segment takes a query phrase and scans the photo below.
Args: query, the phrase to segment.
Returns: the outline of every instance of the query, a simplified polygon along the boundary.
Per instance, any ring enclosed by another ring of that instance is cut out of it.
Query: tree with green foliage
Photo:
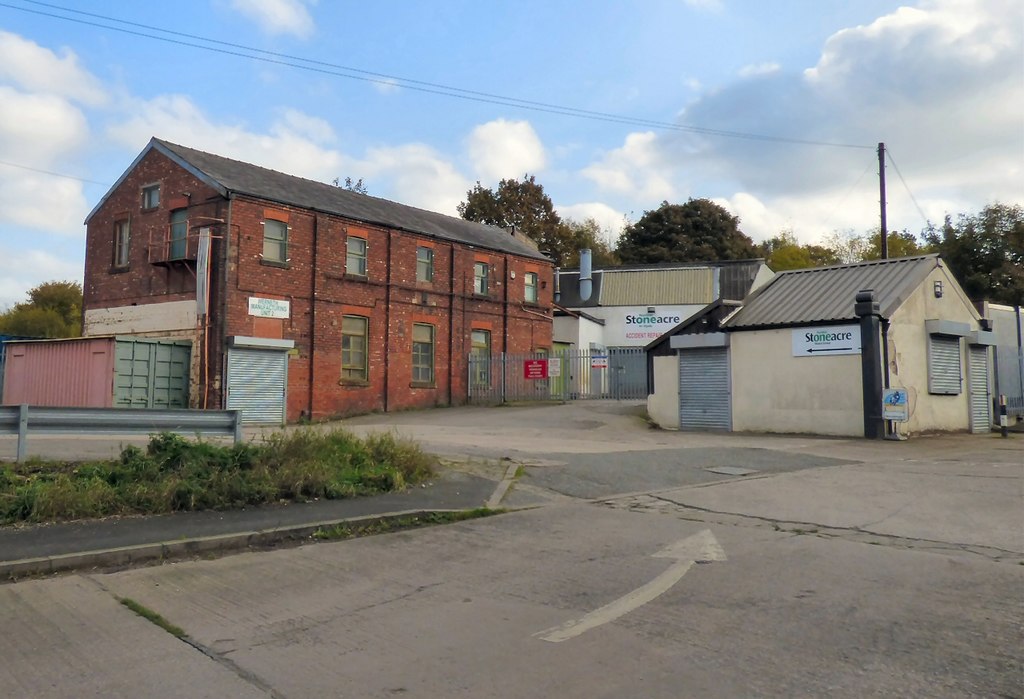
[[[665,200],[658,209],[645,212],[637,222],[627,226],[622,235],[616,252],[624,264],[641,264],[665,262],[700,262],[722,260],[747,259],[757,256],[757,250],[752,240],[739,230],[739,218],[730,214],[722,207],[707,199],[691,199],[684,204],[670,204]]]
[[[948,215],[940,229],[931,224],[926,230],[924,237],[934,251],[938,252],[971,299],[1014,305],[1024,305],[1024,206],[995,203],[987,206],[977,215],[960,214],[955,221]]]
[[[568,251],[562,261],[563,266],[574,267],[579,265],[579,251],[583,249],[590,249],[592,253],[592,262],[594,267],[610,267],[619,265],[619,261],[615,252],[606,241],[609,239],[608,231],[602,228],[594,218],[588,218],[581,222],[569,218],[564,221],[569,236],[567,242]]]
[[[19,303],[0,315],[0,334],[47,338],[78,337],[82,332],[81,322],[83,295],[81,286],[78,282],[64,281],[43,282],[28,292],[28,303]]]
[[[778,235],[763,242],[759,247],[760,256],[764,257],[769,268],[777,272],[781,271],[834,265],[839,263],[838,258],[834,252],[826,247],[810,244],[800,244],[792,230],[784,230]]]
[[[532,175],[525,175],[522,181],[511,179],[502,179],[495,190],[483,187],[479,181],[467,194],[466,201],[458,205],[457,209],[462,219],[493,225],[523,233],[528,236],[537,244],[540,251],[551,257],[557,266],[564,266],[573,254],[578,254],[573,232],[554,209],[552,201]]]

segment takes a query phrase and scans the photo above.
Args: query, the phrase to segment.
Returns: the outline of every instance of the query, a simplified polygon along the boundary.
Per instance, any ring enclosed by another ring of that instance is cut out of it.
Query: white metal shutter
[[[973,345],[969,347],[968,382],[970,413],[970,429],[972,433],[988,433],[992,427],[990,411],[991,402],[988,390],[988,350],[986,346]]]
[[[723,347],[679,350],[679,364],[680,428],[685,429],[700,428],[726,430],[731,429],[731,409],[728,349]]]
[[[960,339],[956,337],[937,335],[929,335],[928,356],[928,393],[937,394],[955,395],[961,393]]]
[[[285,406],[288,355],[284,352],[243,348],[233,348],[228,351],[227,410],[242,410],[242,423],[265,423],[284,424],[286,415]]]

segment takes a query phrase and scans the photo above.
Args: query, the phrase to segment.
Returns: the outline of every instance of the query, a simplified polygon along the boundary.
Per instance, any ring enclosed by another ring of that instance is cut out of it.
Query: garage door
[[[706,429],[731,430],[731,410],[728,348],[715,348],[685,349],[679,351],[679,367],[680,429]]]
[[[265,423],[284,424],[286,415],[287,353],[277,350],[266,350],[243,348],[231,348],[228,353],[227,409],[242,411],[242,423]]]
[[[970,429],[972,433],[985,433],[990,431],[992,424],[990,412],[991,403],[988,388],[988,347],[979,345],[969,345],[968,383],[969,389],[970,421]]]

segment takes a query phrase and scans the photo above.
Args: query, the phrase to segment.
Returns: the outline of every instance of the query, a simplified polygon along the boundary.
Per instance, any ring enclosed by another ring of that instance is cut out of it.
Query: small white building
[[[898,428],[901,433],[967,430],[986,433],[992,425],[990,351],[994,338],[988,327],[937,255],[918,256],[780,273],[746,300],[744,305],[708,331],[686,333],[683,325],[668,340],[674,356],[653,356],[654,392],[649,401],[653,417],[662,427],[671,428],[863,436],[865,409],[862,386],[862,343],[859,320],[854,311],[856,294],[871,289],[879,305],[881,331],[877,343],[863,345],[879,347],[885,387],[904,389],[910,418]]]

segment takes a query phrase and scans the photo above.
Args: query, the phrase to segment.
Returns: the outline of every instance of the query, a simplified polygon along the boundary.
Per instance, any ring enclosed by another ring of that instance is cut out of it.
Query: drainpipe
[[[885,435],[885,427],[882,415],[882,374],[879,349],[880,319],[879,305],[872,290],[862,290],[855,296],[855,313],[860,319],[860,326],[862,345],[861,359],[862,369],[862,385],[864,424],[864,436],[869,439],[883,439]]]
[[[228,340],[228,298],[230,285],[228,277],[230,273],[231,238],[233,234],[232,220],[233,194],[228,191],[227,196],[226,230],[223,240],[224,244],[223,249],[222,272],[219,276],[222,284],[221,294],[220,333],[220,345],[218,349],[219,360],[220,390],[220,408],[227,409],[227,353],[226,349]]]
[[[309,354],[308,358],[309,366],[308,414],[311,421],[313,420],[313,412],[316,382],[315,375],[315,367],[316,321],[318,303],[317,298],[317,279],[319,235],[319,225],[320,215],[315,213],[313,227],[311,278],[311,298]]]
[[[391,262],[392,232],[388,228],[387,233],[386,258],[385,311],[384,369],[384,380],[383,411],[388,413],[389,405],[389,397],[390,387],[389,382],[390,348],[390,314],[391,292],[391,279],[392,271]]]

